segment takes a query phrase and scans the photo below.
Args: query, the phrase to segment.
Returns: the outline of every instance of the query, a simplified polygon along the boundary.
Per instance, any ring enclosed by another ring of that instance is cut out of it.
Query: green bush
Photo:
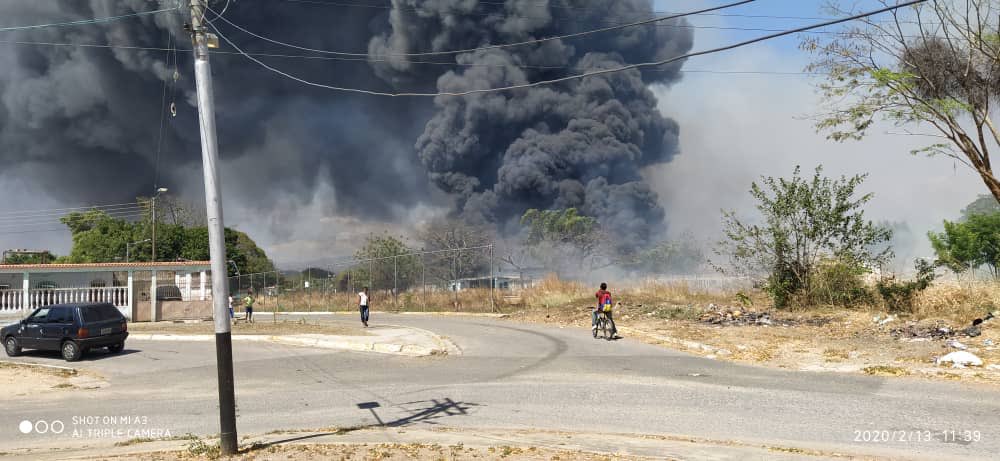
[[[840,259],[828,259],[819,264],[810,278],[810,287],[806,294],[807,300],[810,304],[821,304],[843,306],[850,306],[860,304],[869,304],[874,300],[874,296],[863,280],[863,276],[869,272],[867,268],[850,260]]]
[[[878,292],[889,312],[912,312],[917,294],[930,286],[936,276],[933,265],[923,260],[917,260],[915,266],[917,273],[915,280],[902,282],[892,279],[879,281],[876,286]]]

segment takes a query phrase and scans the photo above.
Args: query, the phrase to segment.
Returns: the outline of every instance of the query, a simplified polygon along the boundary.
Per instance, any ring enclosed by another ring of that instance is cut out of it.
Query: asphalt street
[[[373,323],[413,326],[447,337],[461,349],[461,355],[419,358],[313,349],[265,343],[234,343],[239,430],[241,435],[291,429],[314,429],[382,424],[420,428],[473,428],[574,431],[683,436],[817,450],[827,452],[927,459],[995,459],[1000,447],[1000,392],[992,388],[958,383],[827,373],[795,372],[740,365],[697,357],[627,339],[611,342],[591,339],[587,330],[524,324],[500,319],[385,315],[372,318]],[[214,344],[210,343],[128,341],[125,354],[115,356],[94,352],[73,366],[101,373],[110,385],[100,389],[58,391],[51,395],[4,401],[0,423],[0,452],[33,447],[95,443],[95,439],[114,437],[107,429],[168,430],[171,435],[218,433],[218,417]],[[62,434],[23,434],[17,426],[23,421],[57,421],[66,426]],[[18,360],[66,366],[56,353],[31,353]]]

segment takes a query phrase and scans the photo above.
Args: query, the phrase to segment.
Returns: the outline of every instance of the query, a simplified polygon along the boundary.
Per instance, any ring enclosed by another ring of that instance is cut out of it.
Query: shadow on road
[[[331,431],[304,435],[266,442],[257,442],[239,451],[243,454],[277,445],[328,436],[339,435],[359,430],[380,427],[401,427],[419,423],[426,424],[439,424],[437,420],[453,416],[464,416],[469,415],[469,410],[482,405],[466,402],[456,402],[447,397],[442,399],[434,399],[397,404],[392,406],[401,409],[411,414],[389,421],[383,421],[375,410],[383,407],[377,402],[363,402],[356,404],[359,409],[371,411],[379,424],[362,425],[337,429],[336,431]]]
[[[126,349],[116,353],[112,353],[104,349],[97,350],[89,350],[82,355],[78,362],[85,362],[99,360],[109,359],[114,357],[128,355],[142,352],[141,350],[131,349]],[[19,356],[19,358],[36,358],[57,360],[60,362],[64,362],[67,366],[71,366],[74,362],[66,362],[59,351],[37,350],[24,350]]]

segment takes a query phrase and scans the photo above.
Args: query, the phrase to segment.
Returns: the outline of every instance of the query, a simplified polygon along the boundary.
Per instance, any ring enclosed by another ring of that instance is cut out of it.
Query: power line
[[[58,212],[67,213],[80,210],[86,211],[93,210],[97,210],[126,207],[141,207],[135,202],[128,203],[96,205],[92,205],[77,207],[30,210],[20,210],[0,213],[0,217],[23,215],[28,215],[50,213]]]
[[[172,51],[168,47],[148,47],[106,44],[90,44],[18,41],[18,42],[0,41],[0,44],[33,45],[44,46],[66,46],[102,48],[141,51]],[[366,63],[371,62],[388,62],[388,60],[380,59],[368,59],[360,58],[295,54],[245,52],[249,56],[312,60],[325,60]],[[679,73],[757,74],[812,75],[819,73],[795,72],[752,71],[738,70],[719,71],[707,69],[683,70]],[[461,67],[511,67],[506,65],[482,63],[463,63],[408,60],[404,62],[421,65],[435,65]],[[524,69],[567,69],[573,66],[512,65],[514,67]],[[210,54],[225,56],[242,56],[245,54],[233,51],[213,50]],[[174,49],[175,52],[190,52],[190,49]],[[659,71],[653,68],[653,72]]]
[[[384,5],[362,4],[337,1],[303,0],[282,0],[291,3],[311,4],[338,7],[356,7],[419,12],[420,10],[415,7]],[[717,13],[697,13],[696,16],[732,17],[758,19],[811,20],[818,20],[822,21],[836,19],[836,17],[798,16],[786,16],[755,14]],[[542,3],[536,3],[540,6],[545,6],[556,10],[579,11],[605,11],[601,9]],[[501,17],[505,19],[547,19],[547,16],[523,14],[519,15],[507,15]],[[470,16],[495,16],[497,12],[470,12],[463,12]],[[478,4],[496,5],[500,6],[505,4],[504,2],[479,0]],[[650,10],[650,14],[675,14],[675,12],[660,10]],[[575,18],[559,17],[553,17],[552,20],[563,22],[572,20]],[[671,27],[671,25],[661,24],[654,24],[658,27]],[[904,24],[917,24],[917,22],[903,21]],[[607,24],[615,24],[614,22],[602,21]],[[939,25],[941,23],[929,23]]]
[[[291,3],[313,4],[337,7],[358,7],[378,9],[393,9],[393,5],[380,5],[353,3],[338,1],[306,0],[282,0]],[[828,20],[834,18],[826,17],[777,16],[770,15],[734,14],[720,13],[699,13],[700,16],[738,17],[755,18],[778,19],[815,20]],[[546,3],[535,3],[535,5],[547,7],[560,10],[581,11],[599,11],[597,8],[579,7],[564,5],[557,5]],[[497,1],[489,1],[479,0],[479,4],[495,5],[500,6],[506,5],[506,3]],[[673,12],[657,10],[652,10],[651,13],[658,14],[674,14]],[[403,8],[409,11],[416,11],[416,8],[408,7],[397,7],[397,9]]]
[[[0,235],[16,234],[35,233],[57,232],[62,231],[68,232],[71,230],[63,226],[63,228],[36,229],[13,231],[6,231],[0,230]]]
[[[53,23],[33,25],[6,27],[0,28],[0,32],[41,29],[44,28],[73,26],[104,23],[148,15],[178,10],[181,5],[171,8],[166,8],[157,10],[138,12],[116,16],[100,18],[96,18],[73,21],[58,23]]]
[[[455,50],[408,53],[390,53],[378,56],[400,57],[417,56],[441,56],[467,53],[486,50],[508,48],[578,37],[622,29],[684,17],[703,12],[710,12],[755,2],[757,0],[742,0],[736,2],[689,12],[659,17],[601,28],[579,32],[504,44],[488,45],[480,47]],[[319,53],[343,56],[349,56],[368,57],[369,53],[334,51],[311,48],[288,43],[269,38],[255,33],[224,18],[206,5],[206,9],[211,12],[228,25],[256,38],[286,47]],[[215,25],[211,24],[214,30]]]
[[[8,227],[14,225],[20,225],[46,223],[61,223],[64,216],[57,217],[51,216],[46,217],[33,217],[21,219],[6,220],[2,223],[0,223],[0,227]],[[147,210],[143,209],[135,209],[131,210],[124,210],[108,212],[104,212],[103,215],[114,218],[123,217],[129,217],[135,215],[144,215]]]
[[[270,66],[255,58],[245,53],[227,37],[220,32],[215,26],[210,24],[217,34],[231,46],[250,60],[270,71],[307,85],[337,91],[350,92],[377,96],[400,97],[419,97],[462,96],[520,89],[552,84],[594,76],[649,67],[656,67],[692,57],[716,53],[733,49],[787,35],[855,20],[909,6],[925,2],[927,0],[914,0],[864,13],[767,35],[716,48],[690,53],[659,61],[639,63],[567,76],[559,78],[509,86],[454,92],[422,93],[393,93],[328,85],[310,81],[300,78]]]

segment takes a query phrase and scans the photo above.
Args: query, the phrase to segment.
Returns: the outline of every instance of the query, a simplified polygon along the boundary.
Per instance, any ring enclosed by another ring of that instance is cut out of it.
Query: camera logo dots
[[[64,432],[65,428],[64,423],[60,420],[47,421],[43,420],[34,421],[22,420],[17,427],[22,434],[29,434],[33,432],[39,434],[60,434]]]

